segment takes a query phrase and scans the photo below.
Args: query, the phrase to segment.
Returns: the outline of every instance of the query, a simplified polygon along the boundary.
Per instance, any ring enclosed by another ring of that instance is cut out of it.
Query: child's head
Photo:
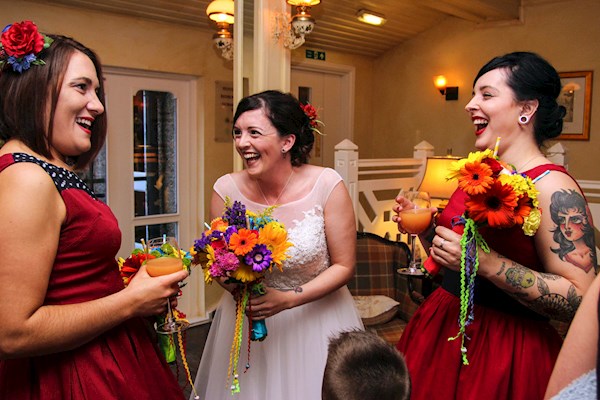
[[[344,332],[330,339],[327,363],[325,368],[322,391],[322,400],[404,400],[410,398],[410,377],[403,357],[397,350],[375,334],[369,332],[356,330]]]

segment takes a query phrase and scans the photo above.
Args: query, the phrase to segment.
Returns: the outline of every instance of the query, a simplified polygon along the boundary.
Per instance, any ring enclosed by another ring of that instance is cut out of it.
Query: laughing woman
[[[562,342],[561,338],[549,323],[549,319],[570,321],[595,275],[592,260],[596,260],[592,220],[581,216],[587,206],[581,191],[574,179],[564,169],[549,162],[540,149],[542,142],[560,135],[565,110],[555,102],[561,90],[560,79],[554,67],[534,53],[518,52],[492,59],[479,72],[474,80],[473,97],[465,107],[475,127],[475,147],[481,151],[494,148],[498,137],[502,139],[497,153],[501,160],[513,166],[516,173],[525,175],[535,181],[541,213],[541,223],[534,236],[526,236],[521,226],[502,229],[481,227],[480,232],[491,250],[487,252],[478,247],[479,267],[474,285],[474,317],[464,332],[464,347],[459,340],[447,340],[457,335],[461,313],[461,235],[452,229],[452,220],[465,212],[467,195],[461,188],[455,192],[438,220],[438,226],[422,237],[433,261],[444,268],[443,286],[429,296],[412,318],[398,344],[398,349],[405,354],[413,384],[412,399],[542,399]],[[556,250],[562,247],[557,238],[577,221],[578,253],[585,253],[583,260],[569,254],[575,247],[571,242],[566,252]],[[397,198],[396,213],[407,203],[404,198]],[[564,192],[571,194],[567,199],[556,194]],[[468,353],[468,366],[464,362],[464,353]],[[561,218],[551,217],[554,209]],[[395,218],[402,230],[402,220]]]
[[[258,212],[275,205],[273,217],[284,224],[288,231],[288,238],[294,245],[288,249],[288,259],[283,262],[283,271],[274,270],[265,277],[266,294],[251,299],[252,320],[266,319],[269,335],[264,341],[252,343],[251,368],[239,375],[240,392],[234,399],[294,400],[317,399],[321,397],[321,385],[327,357],[328,339],[339,331],[363,327],[346,284],[353,275],[356,240],[355,220],[349,195],[341,178],[334,170],[307,164],[309,153],[313,147],[315,115],[310,108],[304,108],[292,95],[274,91],[267,91],[241,99],[234,116],[233,138],[237,151],[244,161],[245,170],[223,176],[215,183],[211,206],[212,218],[222,215],[225,197],[244,203],[247,210]],[[195,383],[202,399],[227,399],[233,397],[227,381],[229,356],[235,321],[235,302],[230,292],[225,292],[212,324]],[[247,322],[242,337],[247,338]]]
[[[106,122],[101,64],[94,52],[72,39],[57,35],[42,35],[30,20],[7,26],[2,33],[0,52],[0,138],[6,142],[0,149],[0,279],[2,286],[0,295],[0,399],[182,399],[183,393],[155,344],[142,317],[157,315],[165,311],[166,299],[179,291],[177,283],[188,275],[184,271],[152,279],[143,267],[125,289],[115,257],[122,240],[116,219],[106,204],[100,202],[72,170],[89,164],[102,146],[106,136]]]

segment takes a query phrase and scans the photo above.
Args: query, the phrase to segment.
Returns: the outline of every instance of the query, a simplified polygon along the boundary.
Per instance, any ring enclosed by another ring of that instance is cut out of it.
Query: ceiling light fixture
[[[213,37],[213,41],[215,45],[221,52],[222,57],[228,60],[233,60],[233,40],[231,32],[229,30],[229,26],[234,24],[234,0],[214,0],[207,6],[206,13],[211,20],[215,21],[218,29],[217,33]]]
[[[362,9],[357,12],[357,17],[359,21],[372,25],[376,26],[380,26],[385,24],[386,20],[384,15],[373,12],[365,9]]]
[[[296,13],[289,22],[286,17],[280,15],[275,17],[277,18],[274,35],[276,39],[283,37],[283,46],[289,49],[295,49],[301,46],[305,41],[305,35],[309,34],[314,30],[315,20],[310,14],[311,7],[320,3],[320,0],[287,0],[287,3],[296,7]]]

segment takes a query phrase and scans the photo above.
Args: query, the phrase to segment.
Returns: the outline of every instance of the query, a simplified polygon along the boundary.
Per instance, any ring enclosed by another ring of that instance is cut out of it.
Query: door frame
[[[200,203],[204,197],[204,181],[203,166],[200,162],[203,150],[203,133],[198,128],[198,88],[202,81],[198,76],[157,72],[108,66],[102,69],[107,80],[112,76],[121,78],[126,77],[143,80],[153,80],[143,89],[166,91],[172,91],[173,81],[184,84],[184,88],[177,92],[184,92],[187,99],[184,106],[178,98],[177,113],[177,143],[178,209],[176,213],[162,216],[153,216],[135,217],[133,210],[133,191],[130,199],[121,197],[120,190],[133,190],[133,162],[122,164],[113,160],[133,155],[133,141],[128,138],[121,139],[111,128],[111,120],[130,117],[133,122],[132,105],[128,110],[119,110],[116,116],[108,114],[108,133],[106,143],[107,204],[113,209],[113,213],[117,215],[123,231],[123,242],[120,256],[126,256],[133,248],[133,243],[128,244],[131,239],[131,228],[139,223],[156,224],[178,221],[178,230],[181,247],[185,249],[191,246],[197,232],[199,221],[203,221],[203,208]],[[179,306],[187,315],[192,324],[206,321],[203,273],[196,271],[188,279],[189,284],[183,291],[183,296],[179,298]],[[106,96],[106,109],[110,108],[111,96],[109,87]]]
[[[342,110],[342,120],[346,126],[345,128],[348,135],[349,140],[354,141],[354,126],[355,84],[355,67],[351,66],[314,60],[308,60],[296,61],[292,60],[291,65],[291,74],[295,70],[337,75],[341,77],[343,91],[342,98],[345,99],[345,104]]]

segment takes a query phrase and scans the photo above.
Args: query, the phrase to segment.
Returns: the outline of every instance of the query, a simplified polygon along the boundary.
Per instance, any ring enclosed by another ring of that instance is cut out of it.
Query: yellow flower
[[[241,262],[236,270],[231,272],[231,277],[244,283],[251,282],[256,280],[262,276],[262,273],[258,272],[254,272],[251,267]]]
[[[489,149],[484,150],[486,151],[470,152],[467,158],[463,158],[452,163],[449,169],[450,172],[445,179],[449,180],[458,178],[463,175],[464,168],[467,163],[471,164],[480,163],[484,159],[493,156],[493,151]]]
[[[522,228],[524,233],[529,236],[534,236],[541,222],[541,211],[537,208],[532,208],[528,216],[524,220]]]
[[[206,250],[207,252],[206,256],[207,262],[204,264],[202,264],[204,275],[205,282],[208,284],[212,283],[213,279],[210,273],[210,266],[214,263],[215,259],[215,255],[214,250],[211,246],[206,246]]]
[[[259,230],[259,244],[264,244],[271,252],[272,262],[277,265],[280,270],[282,262],[287,258],[287,249],[292,246],[291,242],[287,241],[287,232],[285,229],[284,225],[277,221],[271,221]]]

